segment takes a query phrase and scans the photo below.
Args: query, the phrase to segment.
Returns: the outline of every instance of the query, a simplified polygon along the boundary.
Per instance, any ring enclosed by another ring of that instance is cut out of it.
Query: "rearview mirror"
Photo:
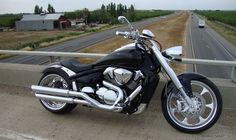
[[[119,16],[118,19],[119,22],[125,24],[123,23],[127,23],[130,29],[133,30],[134,30],[134,28],[130,22],[129,22],[127,18],[123,16]]]
[[[174,57],[180,57],[182,54],[182,48],[184,47],[180,46],[174,46],[176,47],[172,47],[165,50],[164,52],[166,52],[166,54]]]
[[[124,23],[128,21],[127,20],[126,17],[122,16],[120,16],[119,15],[118,20],[120,23]]]

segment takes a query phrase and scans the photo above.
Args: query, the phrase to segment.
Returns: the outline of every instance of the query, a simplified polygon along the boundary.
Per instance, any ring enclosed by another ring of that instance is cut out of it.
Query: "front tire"
[[[64,89],[70,89],[72,88],[70,80],[69,80],[67,75],[62,72],[53,72],[49,73],[45,73],[41,78],[39,82],[40,87],[41,86],[52,87]],[[60,114],[62,114],[70,112],[75,108],[77,104],[72,104],[60,102],[53,101],[40,99],[40,102],[44,108],[53,113]]]
[[[180,92],[178,90],[171,90],[167,95],[162,101],[162,110],[165,118],[169,124],[178,130],[188,133],[199,133],[210,128],[216,123],[219,118],[221,114],[222,108],[222,99],[219,91],[217,87],[211,81],[206,78],[204,79],[195,79],[191,81],[191,84],[193,96],[191,99],[194,103],[195,106],[194,109],[188,109],[186,108],[187,104],[186,103],[181,96]],[[172,92],[177,91],[177,93]]]

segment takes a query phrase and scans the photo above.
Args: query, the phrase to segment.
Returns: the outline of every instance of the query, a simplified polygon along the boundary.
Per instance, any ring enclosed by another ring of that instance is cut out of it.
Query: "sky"
[[[40,7],[41,5],[46,11],[48,3],[52,4],[56,11],[57,12],[73,11],[76,10],[80,9],[87,8],[90,10],[92,10],[100,8],[102,4],[107,4],[111,2],[120,3],[124,4],[129,5],[133,4],[134,5],[136,9],[145,10],[153,9],[174,10],[191,10],[196,9],[203,10],[201,9],[210,10],[217,10],[215,9],[224,10],[236,10],[236,0],[0,0],[0,14],[11,13],[31,13],[34,11],[34,7],[37,3]]]

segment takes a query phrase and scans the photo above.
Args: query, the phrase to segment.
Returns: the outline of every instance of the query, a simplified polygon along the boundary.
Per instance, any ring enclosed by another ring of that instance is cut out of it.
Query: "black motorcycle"
[[[121,16],[117,19],[123,23],[128,23],[130,30],[129,32],[121,32],[117,31],[115,35],[121,35],[129,39],[133,39],[134,43],[123,46],[112,53],[99,60],[93,64],[83,64],[75,60],[68,60],[56,63],[48,67],[43,71],[43,75],[39,82],[39,85],[32,85],[31,89],[35,92],[35,96],[40,99],[41,104],[49,111],[55,113],[66,113],[74,109],[78,103],[90,107],[127,114],[140,114],[146,109],[154,93],[160,79],[159,72],[165,73],[168,77],[169,81],[163,90],[161,98],[162,102],[162,111],[167,121],[175,128],[181,131],[189,133],[197,133],[205,130],[213,126],[220,116],[222,108],[222,99],[218,88],[208,79],[204,76],[196,73],[185,73],[177,76],[169,65],[168,61],[181,61],[182,47],[180,46],[170,48],[161,52],[161,44],[155,40],[154,35],[150,30],[143,30],[141,35],[130,23],[125,17]]]

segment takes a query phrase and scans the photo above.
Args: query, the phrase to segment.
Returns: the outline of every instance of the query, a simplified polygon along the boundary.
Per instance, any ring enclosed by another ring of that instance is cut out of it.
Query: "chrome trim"
[[[140,70],[134,72],[136,73],[134,79],[135,81],[138,80],[139,77],[144,78],[144,76]]]
[[[81,90],[81,92],[88,93],[95,93],[93,88],[89,87],[83,87]]]
[[[187,95],[183,88],[183,87],[178,78],[173,70],[166,61],[164,57],[162,55],[158,48],[158,46],[156,42],[152,40],[149,41],[154,45],[151,48],[153,51],[156,57],[161,64],[161,65],[166,72],[169,76],[170,78],[173,82],[177,88],[178,89],[182,92],[181,93],[186,101],[187,101],[188,105],[192,105],[192,101]]]
[[[111,77],[109,78],[114,78],[114,76],[113,71],[117,68],[112,67],[108,67],[108,69],[107,67],[103,73],[103,75],[109,74],[108,75]]]
[[[141,103],[139,106],[137,111],[132,114],[136,115],[140,114],[144,112],[147,106],[147,104],[145,104]]]
[[[70,104],[75,103],[76,103],[84,105],[92,106],[93,105],[87,102],[88,101],[73,98],[63,97],[49,95],[39,94],[36,93],[35,96],[40,99],[45,100],[60,101],[58,102],[72,103]]]
[[[169,48],[163,51],[167,53],[166,54],[174,57],[178,57],[182,55],[183,53],[182,48],[184,47],[180,46],[176,46]]]
[[[132,101],[140,92],[142,88],[141,84],[140,86],[137,87],[130,95],[126,100],[125,102]]]
[[[142,32],[143,35],[146,36],[153,38],[156,36],[149,30],[148,29],[144,29]]]
[[[75,72],[65,67],[61,66],[61,69],[69,75],[67,76],[72,76],[76,74]]]
[[[127,83],[131,78],[133,74],[133,73],[125,69],[121,68],[118,68],[114,70],[114,72],[115,78],[114,78],[117,83],[121,85],[123,85]]]
[[[53,88],[40,86],[32,85],[31,88],[35,93],[35,95],[49,95],[55,97],[55,100],[59,98],[56,98],[56,96],[59,96],[64,99],[63,97],[69,97],[71,98],[78,97],[82,98],[94,107],[106,110],[118,112],[122,111],[123,107],[118,106],[118,101],[119,103],[122,99],[123,101],[123,91],[118,87],[117,87],[114,85],[105,81],[103,81],[104,86],[105,86],[116,91],[117,91],[118,95],[117,99],[114,103],[113,105],[105,105],[100,103],[86,94],[87,93],[72,91],[64,89]],[[70,99],[69,101],[71,101]]]
[[[131,49],[135,48],[136,44],[137,43],[131,43],[126,45],[125,45],[115,50],[115,52],[123,50]]]
[[[72,89],[75,91],[79,90],[77,88],[76,82],[74,80],[72,83]]]
[[[61,65],[55,64],[57,65],[53,64],[55,65],[50,65],[49,68],[51,67],[58,68],[63,67]]]

